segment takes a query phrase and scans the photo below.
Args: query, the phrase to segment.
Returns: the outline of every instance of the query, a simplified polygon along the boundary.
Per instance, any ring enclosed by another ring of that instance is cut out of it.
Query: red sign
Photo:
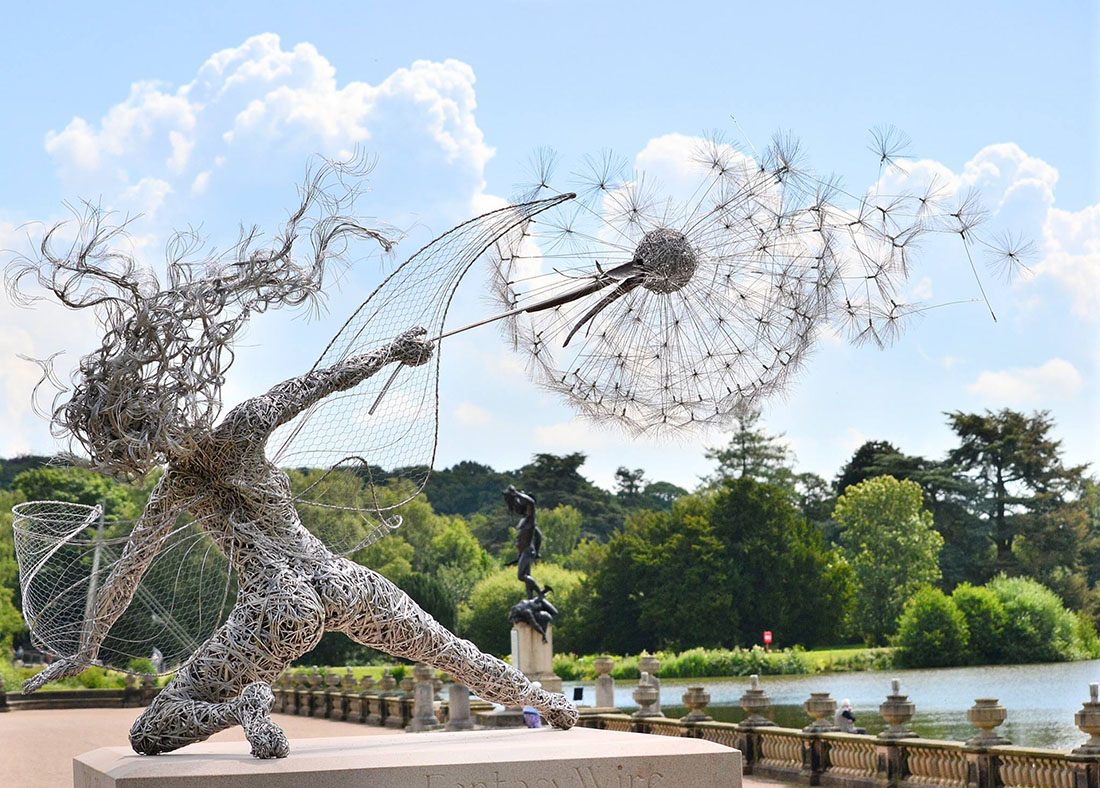
[[[771,644],[772,640],[772,631],[763,631],[763,642],[766,644]]]

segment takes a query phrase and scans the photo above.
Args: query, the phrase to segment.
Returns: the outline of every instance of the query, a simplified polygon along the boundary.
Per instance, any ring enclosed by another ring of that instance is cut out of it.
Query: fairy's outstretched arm
[[[78,674],[95,661],[101,645],[111,627],[128,607],[146,570],[162,546],[164,536],[173,526],[178,509],[169,473],[166,473],[153,489],[141,518],[132,531],[122,555],[96,596],[91,618],[85,622],[84,634],[77,654],[58,659],[45,669],[23,683],[22,690],[24,694],[32,692],[49,682]]]
[[[391,363],[398,362],[408,365],[420,365],[431,359],[432,345],[423,339],[426,332],[423,328],[414,328],[403,333],[390,343],[373,351],[353,356],[341,362],[277,384],[264,394],[245,401],[231,410],[216,431],[216,437],[231,437],[242,433],[250,437],[265,436],[306,409],[334,392],[350,389]]]

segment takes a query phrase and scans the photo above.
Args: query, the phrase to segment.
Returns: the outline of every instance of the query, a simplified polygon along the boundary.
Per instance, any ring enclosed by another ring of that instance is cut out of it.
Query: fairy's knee
[[[129,739],[132,748],[136,753],[146,755],[155,755],[175,748],[166,746],[166,719],[164,713],[165,704],[159,696],[151,704],[134,722],[129,732]]]

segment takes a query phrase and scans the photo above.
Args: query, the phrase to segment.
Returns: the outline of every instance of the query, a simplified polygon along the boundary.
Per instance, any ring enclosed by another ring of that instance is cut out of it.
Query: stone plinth
[[[123,747],[102,748],[74,759],[74,788],[335,788],[377,786],[392,788],[452,788],[482,784],[499,788],[587,788],[591,786],[631,786],[635,788],[741,788],[741,753],[701,739],[667,737],[579,728],[564,732],[546,728],[367,737],[304,739],[291,742],[291,754],[287,759],[260,761],[249,756],[246,742],[196,744],[177,752],[155,757],[140,756]]]
[[[544,689],[553,692],[562,692],[562,681],[553,673],[553,626],[548,624],[545,644],[541,634],[525,623],[517,623],[513,625],[511,638],[512,652],[512,664],[532,681],[539,681]]]

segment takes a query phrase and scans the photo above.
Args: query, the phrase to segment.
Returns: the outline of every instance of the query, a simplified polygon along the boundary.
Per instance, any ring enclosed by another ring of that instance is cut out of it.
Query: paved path
[[[10,788],[72,788],[72,759],[77,755],[101,747],[126,745],[128,730],[141,709],[115,709],[28,710],[0,714],[0,787]],[[291,739],[302,738],[395,734],[391,729],[328,720],[276,714],[272,717],[284,728]],[[211,741],[240,741],[243,753],[249,749],[240,728],[233,728],[215,735]],[[784,783],[749,777],[744,780],[744,788],[776,788]]]

